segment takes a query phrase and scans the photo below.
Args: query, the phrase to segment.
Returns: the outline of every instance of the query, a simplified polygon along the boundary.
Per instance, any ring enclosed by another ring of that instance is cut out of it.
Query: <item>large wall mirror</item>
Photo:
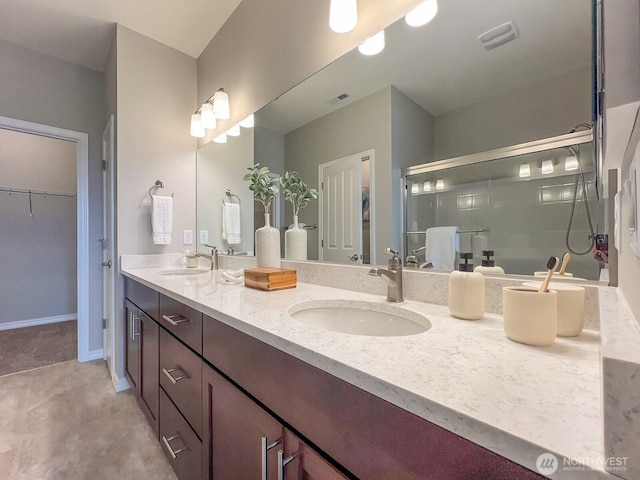
[[[253,152],[237,158],[227,151],[246,133],[224,145],[206,145],[198,151],[198,231],[206,218],[211,219],[210,236],[218,221],[214,212],[220,210],[225,188],[231,188],[242,197],[242,218],[254,219],[253,207],[246,183],[241,180],[245,168],[257,161],[277,173],[295,169],[311,186],[325,187],[320,198],[300,212],[300,222],[319,227],[308,231],[308,259],[352,262],[354,257],[343,252],[331,259],[323,249],[328,219],[321,205],[331,197],[326,187],[331,175],[340,175],[340,166],[354,161],[353,188],[361,193],[359,199],[341,209],[360,222],[356,262],[386,263],[384,248],[405,249],[402,172],[409,167],[566,134],[580,124],[591,124],[593,115],[593,3],[588,0],[491,1],[453,0],[439,2],[439,12],[432,22],[422,27],[411,27],[402,19],[385,29],[386,48],[377,55],[365,56],[356,48],[255,113]],[[291,223],[291,209],[281,207],[280,229]],[[252,252],[253,227],[246,226],[247,243],[238,250]],[[219,186],[208,176],[200,175],[207,168],[225,182]],[[595,208],[596,224],[602,229],[601,209]],[[554,250],[560,255],[565,248],[558,243]]]

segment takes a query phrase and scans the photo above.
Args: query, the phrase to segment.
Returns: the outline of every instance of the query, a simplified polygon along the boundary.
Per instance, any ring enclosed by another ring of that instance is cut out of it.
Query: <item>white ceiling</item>
[[[110,48],[116,23],[142,34],[191,56],[196,59],[242,0],[191,0],[187,1],[151,0],[0,0],[0,39],[73,63],[98,71],[102,71]]]
[[[439,0],[439,12],[433,21],[425,26],[416,28],[410,27],[402,19],[385,29],[386,46],[382,53],[371,57],[363,56],[355,49],[280,97],[259,112],[259,124],[283,134],[392,84],[435,116],[461,108],[589,65],[591,61],[591,2],[584,0]],[[489,51],[484,50],[477,38],[481,33],[512,20],[519,30],[519,38],[507,44]],[[336,97],[344,92],[350,97],[340,102]]]

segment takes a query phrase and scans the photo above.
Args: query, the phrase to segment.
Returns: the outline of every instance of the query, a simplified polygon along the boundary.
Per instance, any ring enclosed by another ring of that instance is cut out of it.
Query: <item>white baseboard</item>
[[[90,361],[99,359],[103,359],[103,349],[95,349],[97,350],[93,350],[89,351],[87,357],[82,361]]]
[[[126,390],[130,388],[131,387],[127,379],[125,378],[120,378],[114,373],[112,376],[112,384],[114,388],[115,392],[118,392]]]
[[[77,313],[71,313],[69,314],[31,319],[10,322],[0,323],[0,330],[5,330],[28,327],[48,324],[62,322],[77,319]]]

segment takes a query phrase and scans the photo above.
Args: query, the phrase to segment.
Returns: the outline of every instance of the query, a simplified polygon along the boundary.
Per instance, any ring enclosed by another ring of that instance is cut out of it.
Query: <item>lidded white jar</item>
[[[484,277],[481,273],[473,272],[473,264],[469,264],[468,261],[474,255],[471,253],[460,253],[460,257],[466,261],[459,265],[459,271],[452,272],[449,279],[449,299],[448,304],[450,312],[454,317],[469,320],[478,320],[484,315],[485,307],[485,281]]]

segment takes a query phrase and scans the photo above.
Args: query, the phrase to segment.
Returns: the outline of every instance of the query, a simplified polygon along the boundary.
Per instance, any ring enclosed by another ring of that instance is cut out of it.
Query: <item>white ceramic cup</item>
[[[535,346],[547,346],[554,343],[557,332],[557,291],[549,290],[544,293],[538,293],[536,289],[525,287],[503,287],[503,316],[505,333],[510,339],[522,343]]]

